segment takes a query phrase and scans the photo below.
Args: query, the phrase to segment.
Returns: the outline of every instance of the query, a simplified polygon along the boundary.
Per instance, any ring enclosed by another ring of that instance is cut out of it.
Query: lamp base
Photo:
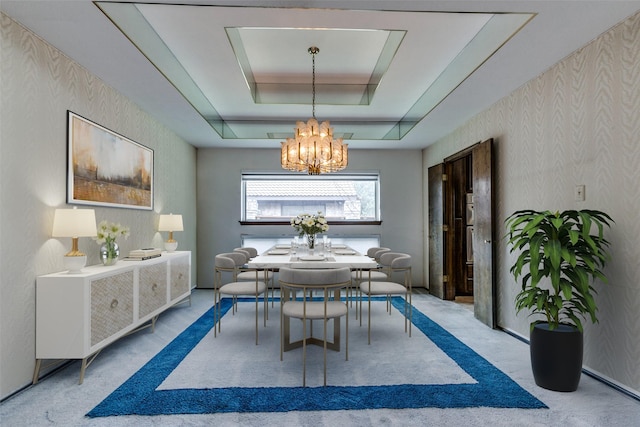
[[[176,250],[178,246],[178,242],[174,240],[172,241],[166,241],[164,245],[165,245],[165,250],[166,248],[167,252],[172,252]]]
[[[87,258],[86,254],[81,256],[64,256],[63,261],[64,267],[68,270],[67,274],[77,274],[82,273],[82,269],[86,264]]]

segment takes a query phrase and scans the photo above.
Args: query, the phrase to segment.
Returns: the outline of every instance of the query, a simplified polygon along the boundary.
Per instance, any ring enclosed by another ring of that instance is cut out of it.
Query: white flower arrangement
[[[100,245],[104,244],[106,252],[105,254],[108,259],[113,259],[117,260],[118,255],[118,251],[116,251],[115,239],[120,236],[124,237],[126,239],[129,235],[129,228],[117,223],[110,223],[106,221],[102,221],[98,224],[97,231],[97,236],[93,238]]]
[[[124,237],[126,239],[130,235],[129,227],[125,227],[118,223],[110,223],[106,221],[102,221],[98,224],[97,235],[94,239],[98,244],[108,243],[107,245],[114,243],[116,238],[120,236]]]
[[[306,234],[309,235],[313,235],[328,231],[329,226],[323,214],[320,211],[314,215],[304,213],[296,216],[290,220],[291,226],[298,232],[300,237]]]

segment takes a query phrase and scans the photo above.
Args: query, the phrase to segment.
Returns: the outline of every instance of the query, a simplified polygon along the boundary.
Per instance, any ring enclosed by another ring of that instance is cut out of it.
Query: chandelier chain
[[[313,48],[313,47],[309,49],[309,50],[312,56],[312,116],[315,120],[316,117],[315,112],[315,100],[316,96],[315,81],[315,55],[319,52],[319,48]]]

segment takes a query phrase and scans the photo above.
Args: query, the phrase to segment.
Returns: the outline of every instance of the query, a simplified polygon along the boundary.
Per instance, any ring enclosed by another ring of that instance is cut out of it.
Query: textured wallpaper
[[[157,232],[158,213],[182,213],[186,230],[175,235],[181,249],[194,251],[192,258],[195,265],[195,214],[195,149],[145,113],[137,106],[54,48],[3,14],[0,14],[1,35],[0,138],[0,246],[0,397],[4,397],[30,382],[35,362],[35,281],[37,275],[63,270],[62,257],[71,247],[70,239],[51,239],[51,229],[55,207],[66,207],[66,131],[67,109],[81,115],[154,150],[155,188],[154,211],[111,208],[96,208],[96,218],[122,223],[131,228],[131,238],[117,241],[125,254],[130,250],[151,245],[161,246],[164,237]],[[79,248],[89,256],[88,265],[98,264],[98,245],[89,238],[80,238]]]
[[[605,270],[610,284],[596,283],[599,324],[586,326],[584,363],[589,369],[623,387],[640,394],[640,246],[640,99],[640,15],[636,15],[615,27],[477,116],[424,152],[424,168],[439,163],[445,157],[481,140],[493,137],[495,141],[496,241],[499,324],[528,338],[530,318],[523,313],[516,317],[513,300],[519,289],[509,272],[512,259],[504,240],[504,218],[517,209],[597,209],[609,213],[617,223],[606,235],[612,244],[612,261]],[[586,185],[586,200],[578,203],[574,198],[575,185]]]

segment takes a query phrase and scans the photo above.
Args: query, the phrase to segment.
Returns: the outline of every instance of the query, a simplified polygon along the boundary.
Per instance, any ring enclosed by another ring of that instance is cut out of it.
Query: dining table
[[[339,244],[331,246],[328,250],[316,248],[312,254],[304,249],[293,250],[290,244],[276,244],[261,254],[248,261],[247,268],[264,269],[275,271],[282,267],[296,268],[317,269],[348,267],[355,271],[360,271],[377,268],[378,262],[346,245]],[[285,317],[283,323],[284,342],[283,346],[284,352],[302,346],[302,340],[291,341],[290,332],[290,321]],[[334,320],[333,342],[327,343],[327,348],[336,351],[340,351],[340,317]],[[306,343],[322,345],[323,341],[312,338],[308,338]],[[282,289],[281,297],[284,301],[290,298],[288,290]],[[335,299],[340,297],[340,291],[336,291]]]
[[[261,254],[250,260],[247,265],[249,268],[266,269],[276,270],[281,267],[318,269],[321,268],[333,268],[348,267],[354,270],[363,270],[377,268],[377,262],[373,259],[353,249],[347,245],[333,245],[330,250],[325,250],[315,249],[312,255],[303,249],[299,249],[294,253],[290,245],[286,244],[278,244],[270,248]]]

